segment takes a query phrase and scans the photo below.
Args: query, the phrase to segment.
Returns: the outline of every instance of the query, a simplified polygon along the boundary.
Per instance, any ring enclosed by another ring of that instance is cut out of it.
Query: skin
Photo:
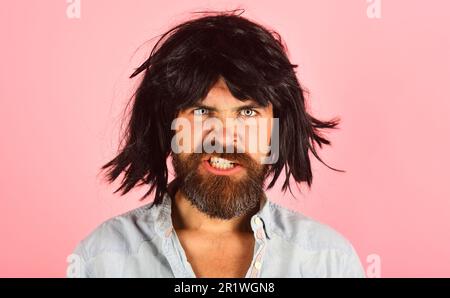
[[[254,238],[249,219],[259,210],[254,210],[247,214],[227,220],[211,218],[194,207],[181,192],[176,191],[174,195],[174,202],[172,206],[172,219],[175,231],[181,243],[197,277],[244,277],[252,261],[254,246]],[[220,79],[211,89],[201,104],[205,106],[213,107],[214,111],[196,107],[189,108],[180,112],[178,117],[184,117],[190,121],[193,127],[195,113],[203,115],[204,119],[208,117],[218,117],[224,124],[227,117],[246,119],[253,117],[260,117],[267,118],[270,124],[273,116],[273,109],[271,104],[267,107],[259,107],[245,110],[239,109],[250,104],[255,104],[255,101],[249,100],[242,102],[231,94],[224,81]],[[260,152],[249,153],[246,149],[246,154],[257,162],[267,154]],[[246,174],[245,167],[232,175],[234,179],[239,179]],[[215,175],[201,166],[196,170],[201,171],[202,175]],[[268,144],[270,141],[271,124],[268,128]],[[209,134],[205,130],[202,135],[202,140]],[[197,145],[192,141],[192,147]],[[248,150],[248,143],[244,142]],[[236,134],[232,137],[237,138]],[[171,187],[169,184],[169,192]]]

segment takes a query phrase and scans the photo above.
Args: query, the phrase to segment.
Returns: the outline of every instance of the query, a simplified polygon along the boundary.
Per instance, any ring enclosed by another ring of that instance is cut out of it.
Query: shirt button
[[[260,218],[259,217],[255,217],[254,219],[254,223],[259,226],[260,224],[261,226],[262,222]]]
[[[262,265],[263,264],[259,261],[256,261],[254,265],[254,267],[258,270],[260,270]]]

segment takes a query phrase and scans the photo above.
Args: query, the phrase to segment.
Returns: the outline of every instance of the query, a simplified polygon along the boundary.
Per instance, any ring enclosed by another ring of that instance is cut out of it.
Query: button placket
[[[262,244],[261,248],[260,248],[258,253],[256,257],[252,266],[252,270],[251,277],[258,277],[260,273],[260,271],[262,267],[262,258],[265,252],[265,244]]]
[[[170,240],[172,239],[169,237],[164,237],[162,245],[164,254],[172,269],[175,277],[177,278],[184,277],[181,269],[177,261],[176,262],[177,257],[173,245]]]
[[[162,246],[164,254],[176,278],[182,278],[191,277],[184,267],[182,254],[180,251],[179,245],[172,223],[170,215],[171,209],[171,202],[169,197],[165,197],[163,202],[160,207],[161,211],[157,219],[158,223],[157,228],[158,233],[162,238]]]
[[[253,222],[255,231],[254,233],[256,240],[259,244],[260,246],[257,251],[255,258],[252,264],[251,272],[250,276],[254,278],[259,276],[261,268],[262,268],[262,259],[265,253],[266,239],[262,221],[261,220],[258,216],[257,216],[253,218]]]

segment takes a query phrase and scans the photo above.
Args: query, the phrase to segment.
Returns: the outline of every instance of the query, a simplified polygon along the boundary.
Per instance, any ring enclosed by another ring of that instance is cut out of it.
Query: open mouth
[[[235,168],[238,164],[239,163],[222,158],[214,156],[207,160],[207,161],[213,168],[221,170],[226,170]]]
[[[214,156],[209,156],[202,159],[202,167],[208,172],[215,175],[235,175],[239,173],[244,170],[244,167],[236,161],[226,159]]]

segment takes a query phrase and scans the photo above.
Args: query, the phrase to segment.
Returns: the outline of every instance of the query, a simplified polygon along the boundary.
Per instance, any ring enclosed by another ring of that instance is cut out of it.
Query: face
[[[199,210],[213,218],[230,219],[247,213],[258,207],[260,200],[264,194],[264,181],[266,177],[268,168],[260,161],[269,154],[264,148],[270,144],[270,139],[273,113],[271,104],[265,107],[252,100],[240,101],[233,96],[221,78],[211,89],[205,99],[197,104],[180,112],[178,117],[187,123],[189,136],[183,140],[183,146],[190,150],[172,154],[178,188]],[[250,136],[255,136],[255,131],[258,135],[257,143],[253,142]]]

